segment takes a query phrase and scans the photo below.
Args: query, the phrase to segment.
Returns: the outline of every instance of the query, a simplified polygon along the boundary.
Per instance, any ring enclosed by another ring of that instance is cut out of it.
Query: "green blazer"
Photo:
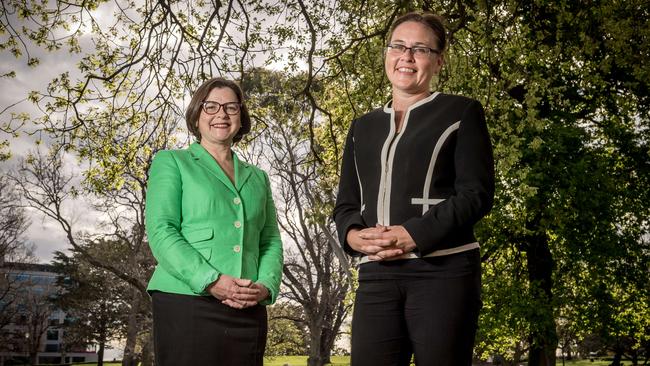
[[[235,179],[234,185],[213,158],[200,144],[195,142],[186,150],[165,150],[157,153],[150,168],[146,198],[146,228],[150,247],[158,263],[148,285],[148,289],[188,295],[209,295],[204,289],[222,274],[249,279],[262,284],[270,291],[271,297],[261,304],[266,305],[276,301],[279,290],[283,264],[283,251],[268,176],[261,169],[241,161],[233,154]]]

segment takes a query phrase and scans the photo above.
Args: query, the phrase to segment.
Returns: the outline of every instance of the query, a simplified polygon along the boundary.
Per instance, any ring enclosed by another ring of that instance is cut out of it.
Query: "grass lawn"
[[[307,366],[307,356],[285,356],[283,357],[265,358],[264,366],[283,366],[287,365],[292,366]],[[349,356],[332,356],[331,361],[334,362],[329,365],[333,366],[349,366]],[[106,366],[121,366],[121,363],[109,362],[104,362],[103,365]],[[72,364],[72,366],[89,366],[89,363],[80,363],[78,364]]]
[[[610,361],[596,360],[592,362],[587,359],[588,360],[572,361],[565,361],[565,365],[576,366],[606,366],[611,364],[611,359]],[[562,362],[561,358],[557,360],[556,361],[556,365],[562,366]]]
[[[286,356],[288,357],[265,358],[264,366],[282,366],[286,365],[293,366],[307,366],[307,356]],[[611,364],[611,361],[602,361],[598,360],[591,362],[588,360],[582,360],[578,361],[565,361],[565,366],[607,366]],[[331,359],[331,366],[349,366],[349,356],[333,356]],[[561,366],[563,361],[559,358],[556,362],[556,366]]]
[[[282,366],[286,365],[293,366],[307,366],[307,356],[285,356],[283,357],[265,358],[264,366]],[[331,359],[332,363],[329,365],[334,366],[349,366],[349,356],[332,356]]]
[[[264,366],[307,366],[307,356],[283,356],[285,357],[265,358]],[[592,362],[588,360],[582,360],[578,361],[566,361],[565,366],[608,366],[612,361],[601,361],[599,360]],[[349,366],[349,356],[332,356],[331,361],[332,361],[331,366]],[[106,362],[105,361],[104,366],[120,366],[122,363]],[[562,360],[560,359],[556,361],[556,366],[562,366]],[[73,364],[73,366],[88,366],[87,362],[86,364]],[[625,363],[623,364],[627,365],[630,363]]]
[[[286,365],[293,366],[307,366],[307,356],[286,356],[288,357],[265,358],[264,366],[282,366]],[[591,362],[588,360],[581,360],[579,361],[565,361],[565,366],[606,366],[612,363],[610,361],[597,361]],[[349,356],[333,356],[331,359],[331,366],[349,366]],[[561,366],[563,361],[559,358],[556,362],[556,366]]]

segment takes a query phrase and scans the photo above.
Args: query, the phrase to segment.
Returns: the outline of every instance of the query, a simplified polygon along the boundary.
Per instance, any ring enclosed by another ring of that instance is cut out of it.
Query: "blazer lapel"
[[[238,193],[230,180],[218,164],[214,159],[198,142],[195,142],[190,145],[190,151],[194,160],[200,165],[204,168],[212,173],[220,181],[229,189],[234,193]],[[237,165],[235,160],[235,178],[237,175]],[[234,160],[237,156],[233,153]],[[236,182],[240,180],[237,177]]]
[[[248,163],[239,160],[237,154],[233,152],[233,158],[234,162],[235,174],[236,180],[235,178],[236,187],[237,191],[241,191],[241,189],[250,176],[252,169]]]

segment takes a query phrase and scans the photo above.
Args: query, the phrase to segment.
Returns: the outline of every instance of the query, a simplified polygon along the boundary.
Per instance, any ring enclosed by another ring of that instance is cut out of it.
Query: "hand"
[[[386,239],[390,238],[395,241],[394,249],[391,248],[386,250],[380,251],[372,255],[369,255],[369,259],[374,260],[389,260],[396,259],[399,255],[411,252],[416,248],[416,244],[406,229],[400,225],[384,227],[386,230],[381,233],[381,237]],[[397,249],[401,250],[401,253],[397,254]]]
[[[220,300],[225,304],[234,308],[242,309],[257,304],[256,298],[261,295],[259,287],[255,288],[252,281],[247,279],[240,279],[227,275],[224,274],[220,275],[218,280],[209,285],[206,289],[212,296]]]
[[[255,297],[251,300],[250,295],[236,295],[234,299],[226,299],[221,302],[227,305],[239,309],[252,306],[257,304],[266,299],[270,296],[270,292],[264,285],[257,283],[251,283],[250,288],[255,289],[259,291]],[[244,303],[241,302],[244,301]]]
[[[367,255],[375,260],[380,260],[386,257],[400,256],[403,252],[402,249],[396,247],[397,242],[397,238],[387,235],[388,227],[377,224],[377,227],[361,229],[355,228],[349,230],[346,239],[351,248]],[[382,253],[380,258],[376,257],[378,253]]]

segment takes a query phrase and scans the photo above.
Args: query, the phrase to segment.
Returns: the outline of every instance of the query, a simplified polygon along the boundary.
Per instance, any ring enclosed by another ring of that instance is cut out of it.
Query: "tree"
[[[98,344],[98,366],[103,365],[104,352],[107,342],[124,333],[126,319],[124,315],[129,313],[128,297],[124,297],[126,286],[110,272],[89,265],[78,252],[69,256],[61,252],[56,252],[53,264],[60,275],[57,284],[61,289],[61,293],[55,301],[61,310],[65,312],[67,321],[64,327],[64,345],[68,351],[91,344]],[[100,241],[86,244],[89,250],[102,251],[110,250],[120,246],[113,242]]]
[[[288,78],[279,73],[257,69],[249,71],[243,83],[251,104],[256,110],[265,112],[257,114],[258,124],[255,139],[249,143],[248,152],[262,166],[267,168],[274,182],[274,186],[279,198],[276,202],[279,225],[284,235],[285,261],[282,298],[300,306],[301,311],[293,316],[301,328],[308,330],[305,335],[308,355],[308,365],[318,366],[330,363],[330,356],[342,324],[351,307],[343,301],[350,288],[349,263],[335,238],[332,219],[325,214],[333,201],[332,189],[326,190],[321,182],[321,174],[309,144],[309,124],[304,122],[310,117],[305,113],[307,100],[297,100],[274,92],[280,84],[290,88],[301,83],[301,78]]]
[[[19,193],[9,179],[3,174],[0,178],[0,266],[8,262],[24,261],[29,255],[29,246],[26,244],[25,233],[30,223],[24,210],[20,205]]]
[[[482,244],[485,290],[478,345],[481,355],[501,354],[512,360],[528,356],[529,365],[553,365],[558,341],[558,328],[568,325],[581,336],[602,331],[623,341],[623,328],[637,331],[645,326],[643,319],[632,317],[632,323],[615,320],[616,329],[608,325],[623,305],[598,298],[602,293],[616,300],[624,293],[638,294],[625,299],[641,312],[648,301],[643,282],[631,281],[629,272],[647,279],[650,188],[648,58],[650,51],[647,3],[642,1],[550,2],[539,0],[526,2],[388,1],[305,2],[301,0],[279,4],[257,1],[218,3],[161,1],[140,3],[99,2],[30,4],[12,0],[2,2],[1,30],[6,34],[1,47],[36,68],[39,62],[29,50],[31,43],[54,50],[65,48],[80,59],[78,73],[65,73],[54,78],[48,88],[27,96],[45,112],[35,118],[13,115],[1,125],[5,131],[19,128],[24,121],[31,121],[65,150],[86,162],[84,180],[93,192],[121,192],[123,185],[140,188],[150,156],[159,149],[176,145],[175,126],[182,118],[183,97],[209,76],[224,75],[246,82],[259,65],[283,69],[285,79],[263,85],[268,95],[280,89],[292,116],[278,114],[273,104],[255,104],[252,115],[260,127],[250,145],[267,146],[293,154],[270,156],[276,184],[292,182],[277,192],[298,193],[301,200],[290,201],[285,223],[302,245],[308,236],[317,248],[326,248],[330,229],[326,217],[333,198],[342,142],[351,119],[384,103],[390,96],[381,54],[389,26],[398,14],[420,8],[444,15],[449,21],[450,43],[447,64],[434,86],[437,90],[477,97],[485,106],[497,163],[497,195],[494,209],[477,230]],[[301,259],[287,266],[299,282],[309,283],[306,260]],[[141,227],[121,225],[136,250]],[[286,139],[273,125],[289,120]],[[116,274],[141,292],[141,286],[118,270]],[[264,140],[265,127],[279,141]],[[307,293],[301,299],[318,298],[320,292]],[[99,12],[114,14],[113,18],[95,16]],[[297,218],[306,225],[288,225]],[[599,316],[584,318],[599,308]]]
[[[99,271],[107,271],[129,287],[125,291],[129,300],[128,315],[125,338],[126,342],[123,364],[128,365],[135,364],[137,356],[136,351],[138,337],[141,332],[150,332],[150,311],[146,311],[143,319],[142,312],[144,308],[149,309],[149,296],[146,292],[146,284],[153,268],[154,262],[144,235],[144,195],[147,179],[143,176],[131,176],[125,173],[121,178],[131,177],[131,181],[93,193],[92,189],[87,189],[86,199],[96,199],[95,208],[100,212],[104,212],[109,219],[100,227],[110,230],[103,235],[117,239],[108,243],[100,241],[95,244],[96,249],[84,244],[92,241],[99,233],[90,234],[76,231],[73,224],[73,213],[68,210],[74,198],[79,195],[79,189],[73,185],[73,176],[65,173],[60,152],[48,155],[38,152],[29,157],[21,164],[18,175],[13,178],[22,191],[26,204],[59,223],[75,253]],[[138,166],[137,171],[142,172],[150,162],[151,154],[144,166]]]
[[[288,302],[280,302],[268,307],[269,327],[265,357],[285,356],[302,354],[307,347],[307,340],[305,336],[306,332],[303,321],[302,308],[298,305],[293,305]]]
[[[585,4],[581,3],[559,4],[540,1],[521,3],[504,1],[496,3],[414,2],[389,6],[349,3],[341,19],[348,42],[330,43],[337,65],[331,69],[329,84],[340,96],[332,104],[343,107],[338,115],[348,120],[358,113],[354,105],[380,104],[387,95],[378,56],[387,27],[396,13],[419,8],[443,14],[449,20],[451,45],[446,67],[435,86],[440,90],[476,97],[485,104],[496,155],[498,185],[495,209],[477,230],[483,246],[483,261],[486,275],[485,310],[481,320],[478,348],[491,353],[508,353],[516,360],[527,350],[529,365],[553,365],[557,343],[557,314],[574,306],[568,290],[573,279],[580,279],[576,286],[589,288],[594,277],[589,268],[620,268],[619,257],[640,259],[624,265],[643,271],[649,261],[647,247],[637,245],[648,232],[648,210],[639,201],[648,198],[648,141],[648,116],[647,69],[638,66],[648,62],[637,56],[648,52],[648,26],[632,13],[647,13],[649,9],[640,2]],[[603,279],[611,284],[620,283],[624,278],[617,275]],[[583,293],[584,301],[599,302],[593,293]],[[357,14],[373,14],[359,22]],[[638,300],[647,303],[647,295]]]
[[[10,274],[17,262],[33,262],[29,246],[26,242],[25,233],[30,223],[24,210],[20,205],[20,199],[17,191],[6,176],[2,175],[0,179],[0,304],[0,330],[4,329],[16,318],[18,308],[15,303],[19,300],[20,293],[24,291],[26,284]],[[7,333],[3,330],[0,334],[0,343],[5,344]]]
[[[29,291],[24,294],[21,298],[21,304],[24,310],[24,315],[26,318],[26,329],[25,340],[27,345],[27,349],[29,357],[30,365],[38,365],[38,360],[37,355],[41,346],[42,338],[49,326],[49,317],[55,311],[52,301],[52,297],[55,296],[57,290],[54,285],[49,285],[45,287],[43,292]]]
[[[310,9],[302,2],[280,6],[257,1],[210,5],[200,2],[190,5],[167,2],[115,5],[115,24],[104,26],[94,12],[115,4],[98,2],[59,4],[52,8],[45,4],[29,7],[18,1],[3,2],[3,14],[18,13],[26,27],[13,27],[8,16],[0,20],[9,37],[3,46],[17,56],[26,53],[29,65],[37,65],[38,61],[21,41],[28,39],[53,51],[65,47],[73,54],[81,52],[85,26],[92,29],[91,43],[94,50],[80,57],[79,76],[64,73],[51,82],[47,91],[31,93],[30,101],[43,106],[47,115],[33,120],[60,144],[56,147],[90,161],[90,167],[85,170],[85,182],[93,193],[119,190],[130,169],[143,173],[148,165],[132,157],[143,149],[150,155],[160,148],[172,145],[165,124],[174,125],[182,114],[180,99],[208,76],[230,73],[243,80],[243,71],[252,63],[257,48],[267,48],[269,36],[260,27],[260,19],[268,19],[285,14],[286,24],[278,26],[271,33],[284,41],[297,34],[291,24],[304,17],[310,23]],[[33,194],[32,204],[46,214],[60,222],[74,248],[80,247],[67,218],[58,213],[58,197],[50,203]],[[336,328],[321,341],[319,336],[314,336],[314,352],[323,353],[335,337]],[[47,193],[47,187],[32,181],[25,184]],[[96,260],[90,262],[101,268],[118,269]],[[318,242],[331,246],[331,237],[319,237]],[[321,13],[329,9],[316,2],[314,10]],[[303,94],[310,96],[310,74]],[[316,328],[320,321],[316,312],[311,318]],[[122,280],[129,281],[123,272],[114,271]],[[342,310],[339,315],[326,323],[339,323]],[[310,115],[310,128],[315,120],[313,111]],[[114,47],[116,41],[129,47]],[[59,36],[59,30],[66,30],[64,38]],[[272,61],[278,59],[271,53],[267,53]],[[312,112],[316,102],[310,97]],[[28,175],[38,171],[23,169]],[[138,289],[142,289],[136,281],[130,281]],[[325,29],[325,23],[320,22],[319,29]],[[310,230],[321,230],[314,224]],[[315,47],[313,33],[310,44]],[[145,174],[135,174],[139,179]]]
[[[527,316],[531,329],[528,341],[530,345],[529,364],[553,364],[557,339],[555,314],[573,306],[575,302],[569,285],[576,279],[583,280],[574,285],[588,288],[599,281],[600,275],[586,272],[589,267],[617,274],[618,258],[638,258],[647,264],[648,251],[637,245],[647,233],[647,209],[639,205],[636,198],[628,195],[630,183],[637,180],[644,182],[648,179],[647,158],[640,155],[638,149],[647,150],[647,130],[635,128],[636,121],[647,120],[646,81],[620,89],[620,82],[628,77],[620,75],[616,69],[627,70],[626,75],[640,76],[633,64],[636,55],[624,60],[620,55],[648,48],[641,42],[626,43],[627,37],[621,34],[620,24],[625,24],[623,32],[642,29],[629,15],[634,3],[588,7],[576,3],[566,8],[537,2],[522,7],[517,19],[523,32],[516,38],[530,51],[523,59],[511,52],[495,58],[491,69],[498,91],[500,82],[510,83],[504,90],[522,106],[521,121],[514,118],[499,127],[504,131],[520,131],[518,139],[497,130],[497,136],[519,147],[518,171],[515,175],[501,170],[505,189],[518,186],[527,190],[520,195],[507,198],[512,208],[518,207],[516,219],[507,224],[504,239],[515,243],[525,255],[530,297],[528,303],[535,310]],[[618,48],[617,61],[609,65],[610,47]],[[620,283],[625,278],[616,275],[602,279],[611,284]],[[637,197],[647,197],[647,188],[633,193]],[[619,103],[619,98],[634,98],[634,103]],[[593,293],[584,294],[589,297],[583,301],[594,301]],[[640,270],[645,265],[638,263],[632,266]],[[613,149],[621,151],[621,155],[609,153]],[[517,227],[525,229],[518,233],[512,229]],[[519,82],[511,79],[518,74]],[[523,205],[514,205],[518,199]]]
[[[11,267],[0,267],[3,277],[15,286],[16,290],[12,295],[11,301],[3,305],[3,316],[12,316],[0,330],[3,350],[21,355],[27,355],[26,360],[31,365],[36,365],[38,361],[37,355],[42,345],[42,339],[50,324],[50,317],[57,311],[52,302],[53,297],[57,294],[58,289],[55,284],[54,277],[40,273],[33,275],[31,271],[44,272],[51,272],[51,267],[46,265],[27,263],[12,263]]]

